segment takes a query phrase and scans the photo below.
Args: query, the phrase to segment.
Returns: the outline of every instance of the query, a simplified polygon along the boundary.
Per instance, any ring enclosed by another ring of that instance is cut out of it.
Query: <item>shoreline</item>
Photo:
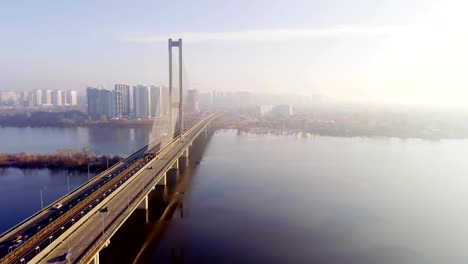
[[[19,154],[4,153],[0,153],[0,168],[36,169],[62,170],[77,171],[84,172],[88,171],[88,163],[89,165],[89,171],[96,172],[100,172],[123,160],[123,158],[119,156],[95,156],[89,155],[86,153],[79,152],[75,153],[67,153],[45,154],[17,153]]]
[[[305,133],[314,136],[342,137],[345,138],[387,138],[410,139],[418,139],[434,141],[443,140],[463,140],[468,139],[468,136],[450,136],[422,135],[410,135],[412,134],[404,135],[379,134],[377,133],[373,134],[359,133],[316,133],[308,131],[304,129],[285,129],[262,127],[250,127],[224,126],[218,126],[217,129],[231,129],[238,130],[242,133],[264,134],[267,133],[279,135],[287,135]],[[0,124],[0,128],[80,128],[78,127],[87,128],[91,128],[95,127],[100,128],[152,128],[153,124],[152,122],[138,122],[112,123],[114,122],[104,123],[78,124],[42,125],[16,125]]]

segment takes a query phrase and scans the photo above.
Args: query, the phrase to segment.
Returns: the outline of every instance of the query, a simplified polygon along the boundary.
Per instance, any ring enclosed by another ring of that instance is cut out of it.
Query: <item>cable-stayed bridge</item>
[[[2,234],[0,241],[4,245],[0,249],[0,264],[9,263],[53,263],[66,260],[70,263],[99,263],[99,252],[109,244],[111,238],[123,224],[133,211],[139,209],[148,210],[148,195],[158,185],[165,185],[167,172],[172,169],[179,169],[179,158],[188,158],[193,141],[202,133],[207,133],[211,129],[210,125],[216,117],[217,113],[194,114],[184,117],[183,112],[183,81],[182,40],[174,41],[169,39],[169,85],[168,94],[163,94],[163,102],[159,116],[154,120],[152,131],[148,144],[122,161],[98,175],[74,191],[62,197],[53,204]],[[178,86],[173,87],[173,48],[178,48],[179,71]],[[12,242],[16,236],[21,236],[22,243],[18,245]],[[53,207],[60,203],[59,208]]]

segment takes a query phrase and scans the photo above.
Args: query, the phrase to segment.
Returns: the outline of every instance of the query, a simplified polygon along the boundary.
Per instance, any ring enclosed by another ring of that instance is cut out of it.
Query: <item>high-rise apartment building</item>
[[[91,119],[96,120],[106,120],[117,117],[117,106],[116,102],[117,98],[117,93],[119,92],[89,87],[87,89],[88,110],[88,114]]]
[[[74,106],[78,104],[77,91],[72,90],[68,90],[67,92],[66,90],[66,104],[69,105]]]
[[[50,90],[42,90],[43,105],[47,105],[48,106],[52,105],[52,91]]]
[[[118,114],[124,116],[128,116],[130,113],[130,87],[129,85],[121,84],[116,84],[115,87],[115,91],[120,92],[118,93],[117,94],[117,110]]]
[[[144,118],[150,116],[149,101],[149,87],[142,85],[137,85],[133,87],[134,115],[135,117]]]
[[[62,98],[62,91],[58,90],[53,90],[51,94],[51,101],[52,105],[57,106],[62,106],[63,104],[63,99],[65,98]]]
[[[199,112],[200,110],[199,105],[199,101],[198,90],[188,90],[187,93],[187,99],[185,105],[186,106],[185,111],[188,112]]]
[[[19,92],[11,91],[0,91],[0,103],[17,104],[19,100]]]
[[[62,101],[62,105],[69,105],[69,103],[67,101],[67,96],[66,91],[58,91],[60,92]]]
[[[30,96],[29,92],[25,91],[21,91],[23,92],[19,92],[19,104],[25,107],[29,106],[28,101]]]
[[[168,113],[169,111],[169,105],[170,107],[169,100],[169,87],[167,87],[161,86],[161,91],[160,89],[161,94],[160,99],[161,97],[161,114],[164,115]]]
[[[41,106],[43,103],[42,90],[38,89],[31,91],[32,102],[32,106]]]
[[[149,111],[151,116],[161,116],[163,112],[162,110],[163,104],[162,106],[163,94],[163,87],[159,86],[150,86],[149,89]]]

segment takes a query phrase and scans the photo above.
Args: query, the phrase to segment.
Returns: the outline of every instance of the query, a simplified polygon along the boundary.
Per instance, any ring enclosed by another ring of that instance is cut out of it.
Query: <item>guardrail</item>
[[[96,175],[92,178],[70,192],[63,196],[59,198],[45,207],[41,210],[35,213],[21,222],[10,228],[1,234],[0,235],[0,241],[3,241],[7,237],[11,235],[10,233],[17,229],[21,226],[32,220],[37,216],[42,213],[50,209],[52,205],[59,203],[63,203],[67,200],[71,198],[80,191],[81,191],[86,187],[100,179],[103,176],[113,170],[118,166],[132,157],[132,155],[141,151],[148,147],[148,144],[128,157]]]
[[[120,177],[116,177],[112,179],[106,183],[99,189],[92,193],[87,197],[80,202],[62,215],[43,229],[39,231],[32,237],[28,240],[23,243],[20,247],[6,255],[5,257],[0,260],[0,263],[7,263],[19,257],[24,255],[30,251],[34,246],[52,235],[56,229],[66,225],[65,224],[77,214],[85,210],[86,207],[91,206],[94,201],[99,199],[103,194],[102,190],[107,190],[106,186],[112,186],[114,185],[123,178],[135,167],[137,162],[136,162],[124,171],[125,173],[120,174]]]
[[[95,241],[95,242],[89,245],[84,254],[79,256],[76,263],[87,263],[100,249],[104,243],[106,243],[120,226],[125,222],[129,215],[124,215],[120,214],[113,223],[113,224],[104,228],[104,230]],[[145,195],[152,189],[155,184],[159,181],[158,178],[155,178],[146,183],[138,194],[134,196],[128,205],[128,209],[131,213],[137,208],[141,201],[140,196]],[[160,175],[164,172],[170,169],[172,165],[178,158],[177,156],[166,162],[165,166],[156,174]],[[197,125],[193,126],[187,131],[183,134],[191,133],[194,128],[204,122],[209,118],[212,119],[203,126],[206,126],[214,119],[215,115],[212,115],[199,122]],[[177,143],[180,138],[172,142],[162,150],[158,153],[164,153],[169,149],[168,146]],[[188,143],[181,148],[182,149],[187,147]],[[157,160],[157,157],[153,158]]]
[[[103,196],[108,190],[112,190],[112,187],[118,182],[127,177],[129,172],[144,161],[140,159],[136,161],[128,168],[118,175],[120,176],[114,178],[104,184],[99,188],[69,210],[39,231],[32,237],[26,241],[18,248],[7,254],[4,258],[0,259],[0,264],[9,263],[16,260],[20,257],[28,257],[34,249],[31,248],[36,245],[42,245],[47,237],[50,241],[45,246],[52,244],[53,239],[58,237],[56,234],[61,231],[63,233],[66,226],[72,221],[68,228],[74,223],[75,218],[79,219],[83,216],[85,211],[88,212],[88,209],[93,207],[93,203],[97,202],[95,206],[100,203],[99,197]],[[82,189],[82,187],[96,181],[123,162],[123,160],[110,168],[94,177],[93,181],[89,181],[73,191],[76,192]],[[193,129],[205,121],[210,117],[213,118],[214,115],[210,115],[189,128],[184,134],[188,133]],[[167,151],[180,138],[176,138],[169,144],[158,152],[158,154]],[[148,147],[148,144],[125,159],[124,161],[134,157],[139,152]],[[104,188],[109,185],[111,188]],[[63,197],[57,201],[65,198]],[[58,230],[56,229],[62,227]]]

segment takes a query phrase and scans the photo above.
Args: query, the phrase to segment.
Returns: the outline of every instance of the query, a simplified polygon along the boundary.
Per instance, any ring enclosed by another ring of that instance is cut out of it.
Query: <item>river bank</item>
[[[44,168],[56,170],[70,170],[83,172],[89,170],[93,172],[100,172],[124,159],[119,156],[114,156],[100,155],[102,156],[89,155],[83,152],[79,152],[77,153],[36,154],[26,153],[11,154],[7,153],[0,153],[0,168],[8,168],[10,167],[24,169],[42,169]]]

